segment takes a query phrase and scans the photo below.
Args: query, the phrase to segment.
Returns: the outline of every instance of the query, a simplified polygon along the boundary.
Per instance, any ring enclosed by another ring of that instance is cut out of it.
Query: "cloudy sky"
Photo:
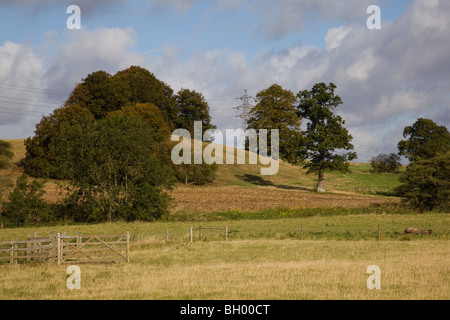
[[[419,117],[429,118],[441,125],[450,126],[450,1],[445,0],[148,0],[33,0],[0,0],[0,139],[26,138],[33,135],[35,123],[63,103],[75,85],[89,73],[102,69],[113,74],[132,65],[139,65],[149,70],[175,90],[187,88],[202,92],[210,104],[213,121],[221,130],[240,128],[241,123],[234,108],[240,105],[245,88],[251,96],[275,83],[294,92],[310,88],[317,82],[333,82],[344,103],[339,109],[354,140],[360,161],[365,161],[380,152],[397,152],[396,145],[402,137],[403,128],[414,123]],[[381,9],[381,30],[367,29],[367,7],[377,4]],[[68,30],[66,22],[70,15],[66,12],[69,5],[78,5],[81,10],[81,30]]]

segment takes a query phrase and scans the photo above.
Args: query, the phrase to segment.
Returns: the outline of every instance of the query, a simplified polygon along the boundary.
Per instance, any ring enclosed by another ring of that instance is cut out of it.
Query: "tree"
[[[328,86],[324,83],[317,83],[310,91],[306,90],[299,92],[297,96],[300,102],[297,108],[299,116],[308,121],[307,125],[307,129],[304,133],[304,143],[305,147],[301,157],[303,160],[303,167],[308,169],[307,174],[314,173],[318,174],[318,181],[317,192],[325,192],[324,183],[324,172],[331,171],[349,172],[349,162],[357,157],[355,152],[349,152],[354,148],[351,143],[352,137],[344,126],[345,122],[342,117],[333,113],[333,112],[342,102],[341,98],[334,93],[336,86],[331,82]]]
[[[431,210],[436,209],[446,211],[450,210],[450,150],[444,154],[439,154],[431,159],[419,159],[412,163],[400,177],[401,184],[397,189],[398,194],[406,199],[407,202],[416,208]]]
[[[301,119],[298,115],[295,107],[296,97],[290,90],[286,90],[277,84],[274,84],[267,89],[261,91],[256,95],[257,103],[250,111],[250,115],[246,130],[253,129],[259,132],[260,129],[267,129],[269,133],[267,139],[271,141],[270,133],[270,129],[279,129],[279,147],[280,157],[285,160],[291,162],[296,162],[299,145],[301,144],[302,136],[300,128],[301,124]],[[270,153],[270,149],[268,145],[268,154]],[[250,150],[256,152],[258,150]]]
[[[52,216],[52,211],[49,206],[42,197],[45,193],[43,187],[44,183],[35,179],[31,182],[28,182],[26,175],[23,175],[17,179],[16,186],[12,192],[8,195],[8,201],[3,203],[2,216],[6,221],[7,225],[19,227],[23,225],[42,222],[50,220]]]
[[[79,124],[65,127],[57,139],[56,146],[60,154],[65,155],[60,158],[61,165],[72,171],[73,183],[76,189],[71,195],[72,203],[81,204],[82,220],[95,222],[124,220],[128,221],[141,220],[147,221],[157,219],[167,212],[167,208],[170,197],[163,191],[171,188],[175,182],[170,163],[161,160],[157,134],[149,124],[138,117],[125,114],[111,114],[105,118],[91,123]]]
[[[371,159],[370,163],[375,173],[395,173],[399,169],[401,165],[400,160],[400,156],[394,153],[390,153],[392,154],[380,154],[375,157]]]
[[[176,121],[176,127],[189,130],[193,136],[193,134],[195,121],[202,121],[202,134],[204,134],[206,130],[217,128],[211,124],[211,117],[209,113],[210,108],[207,102],[202,94],[197,92],[186,89],[181,89],[175,97],[177,109],[179,114]]]
[[[12,159],[14,155],[14,153],[12,150],[12,146],[9,142],[1,140],[0,141],[0,169],[4,169],[9,167],[12,163]]]
[[[403,136],[408,140],[403,140],[398,143],[399,155],[404,156],[412,162],[422,159],[430,159],[434,157],[439,153],[445,153],[450,150],[450,134],[445,126],[438,126],[436,123],[429,119],[419,118],[412,126],[404,127]]]

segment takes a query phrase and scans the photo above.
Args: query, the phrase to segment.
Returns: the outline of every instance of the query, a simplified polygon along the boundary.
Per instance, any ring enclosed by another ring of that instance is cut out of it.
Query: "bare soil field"
[[[350,194],[320,194],[299,188],[285,189],[274,187],[236,187],[177,187],[171,194],[175,201],[175,206],[174,211],[207,212],[216,212],[237,210],[246,211],[259,211],[268,209],[287,208],[291,209],[304,208],[330,208],[334,207],[351,208],[365,207],[373,205],[381,205],[385,203],[399,203],[398,199],[379,196]]]

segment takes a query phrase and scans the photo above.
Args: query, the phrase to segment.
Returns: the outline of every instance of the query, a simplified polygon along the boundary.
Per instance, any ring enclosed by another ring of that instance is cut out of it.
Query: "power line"
[[[10,99],[24,101],[32,102],[45,103],[58,104],[62,102],[50,101],[37,100],[31,99],[27,99],[14,97],[4,96],[0,95],[0,98]]]
[[[19,88],[23,89],[32,90],[43,91],[58,94],[68,94],[68,92],[59,90],[47,89],[43,89],[41,88],[24,86],[7,84],[3,83],[0,83],[0,86],[10,87],[15,88]]]
[[[56,91],[54,92],[50,90],[42,89],[37,89],[24,87],[14,86],[6,86],[2,84],[0,84],[0,88],[7,89],[7,90],[22,91],[22,93],[25,89],[27,90],[26,92],[38,94],[44,94],[58,96],[63,96],[67,97],[68,93],[57,93]]]

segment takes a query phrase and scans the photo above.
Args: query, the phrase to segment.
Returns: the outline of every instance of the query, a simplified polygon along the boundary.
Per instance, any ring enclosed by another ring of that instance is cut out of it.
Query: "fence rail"
[[[25,241],[12,240],[5,242],[0,242],[0,263],[8,263],[12,264],[22,262],[41,262],[58,263],[58,265],[65,263],[83,263],[114,262],[118,260],[130,261],[130,235],[128,231],[125,235],[91,235],[87,236],[79,234],[75,236],[69,236],[58,234],[47,237],[30,237]]]
[[[205,230],[224,230],[224,240],[227,241],[228,239],[228,226],[222,227],[206,227],[198,226],[200,227],[196,228],[191,227],[189,230],[189,236],[190,242],[193,242],[193,232],[198,230],[198,238],[201,239],[202,239],[202,231]]]

